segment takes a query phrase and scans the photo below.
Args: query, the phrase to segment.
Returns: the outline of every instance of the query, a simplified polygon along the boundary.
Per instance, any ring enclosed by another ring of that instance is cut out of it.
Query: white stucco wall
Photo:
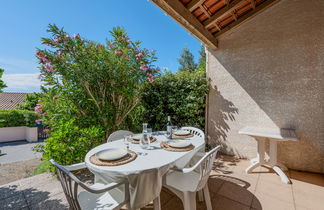
[[[8,142],[13,141],[26,140],[29,142],[33,142],[38,141],[38,132],[37,127],[32,127],[20,126],[18,127],[8,127],[0,128],[0,142]]]
[[[324,173],[324,52],[324,0],[281,0],[280,2],[244,23],[219,39],[219,50],[207,53],[208,61],[207,74],[210,80],[211,88],[209,94],[208,105],[207,136],[210,143],[222,143],[225,147],[224,152],[250,158],[256,154],[256,141],[250,137],[239,135],[238,130],[245,126],[249,126],[273,128],[294,128],[301,141],[297,142],[280,143],[278,148],[279,160],[284,163],[290,168],[300,170]]]

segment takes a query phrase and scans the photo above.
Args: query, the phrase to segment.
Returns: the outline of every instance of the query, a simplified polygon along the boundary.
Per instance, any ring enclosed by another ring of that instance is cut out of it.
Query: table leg
[[[246,169],[246,173],[250,173],[256,168],[259,166],[260,166],[264,163],[265,147],[265,140],[257,140],[258,148],[258,153],[256,158],[254,158],[252,164]]]
[[[282,169],[284,171],[288,171],[288,168],[283,164],[279,162],[278,161],[276,165]]]
[[[274,166],[272,167],[275,172],[279,175],[282,181],[283,182],[287,184],[291,184],[291,181],[283,171],[278,166]]]
[[[288,170],[287,167],[282,164],[277,162],[277,141],[270,141],[270,148],[269,153],[270,159],[269,163],[270,165],[273,169],[280,177],[283,183],[290,184],[291,182],[290,180],[284,172]]]
[[[257,157],[253,158],[250,160],[250,163],[253,163],[258,162],[259,158]]]

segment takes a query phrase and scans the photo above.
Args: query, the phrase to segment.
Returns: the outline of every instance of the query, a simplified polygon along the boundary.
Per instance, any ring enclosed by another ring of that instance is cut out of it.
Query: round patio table
[[[132,209],[137,209],[144,206],[159,196],[162,186],[162,177],[171,167],[183,168],[191,159],[195,154],[195,153],[204,149],[205,143],[203,138],[195,135],[195,136],[186,139],[194,145],[194,149],[186,152],[171,152],[160,148],[160,143],[168,139],[163,135],[154,135],[158,140],[150,144],[153,149],[147,150],[142,149],[139,144],[134,144],[130,143],[130,149],[138,154],[137,158],[135,160],[123,165],[115,166],[98,166],[90,162],[90,157],[100,151],[109,148],[126,148],[123,139],[99,145],[88,152],[85,158],[86,165],[91,172],[95,174],[96,178],[108,183],[111,182],[118,182],[128,180],[130,193],[130,204]]]

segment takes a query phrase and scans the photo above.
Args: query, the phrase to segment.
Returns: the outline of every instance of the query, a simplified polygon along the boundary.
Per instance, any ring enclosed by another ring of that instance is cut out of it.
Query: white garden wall
[[[26,140],[30,142],[33,142],[38,140],[38,138],[37,127],[31,127],[21,126],[19,127],[10,127],[0,128],[0,142],[6,142],[22,140]]]

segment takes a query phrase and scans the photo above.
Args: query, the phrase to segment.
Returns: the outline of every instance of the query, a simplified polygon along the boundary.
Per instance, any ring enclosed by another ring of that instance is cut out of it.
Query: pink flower
[[[36,104],[35,108],[34,109],[35,112],[38,113],[43,113],[42,109],[42,105],[40,104]]]
[[[155,81],[153,77],[147,77],[147,80],[151,83],[153,83]]]
[[[59,43],[60,41],[60,39],[56,38],[55,37],[54,42]]]
[[[138,53],[136,56],[136,59],[139,60],[142,58],[142,53]]]
[[[125,41],[127,40],[123,37],[118,37],[118,40],[121,41]]]
[[[49,63],[50,64],[51,63],[48,59],[42,52],[37,50],[36,52],[36,56],[37,56],[40,62],[40,63],[44,64]]]
[[[36,120],[35,121],[36,124],[41,124],[41,119],[38,119]]]
[[[75,34],[73,35],[74,39],[79,39],[80,37],[80,35],[79,34]]]
[[[112,43],[109,43],[109,47],[112,48],[114,47],[114,42],[110,42]]]
[[[146,65],[141,65],[140,68],[141,70],[146,71],[148,68],[148,66]]]
[[[70,38],[70,35],[68,34],[66,34],[66,38]]]
[[[52,66],[48,65],[46,65],[45,68],[46,71],[49,72],[54,72],[55,71]]]
[[[123,55],[123,52],[119,50],[117,50],[116,49],[115,54],[119,56]]]
[[[156,71],[152,68],[149,70],[152,72]]]

